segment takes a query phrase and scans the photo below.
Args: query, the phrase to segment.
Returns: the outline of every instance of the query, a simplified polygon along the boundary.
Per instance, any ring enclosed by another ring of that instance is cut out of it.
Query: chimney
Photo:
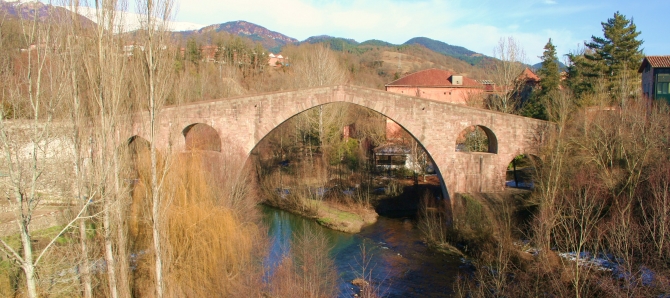
[[[459,86],[463,84],[463,76],[457,75],[452,75],[451,77],[451,81],[452,85],[457,85]]]

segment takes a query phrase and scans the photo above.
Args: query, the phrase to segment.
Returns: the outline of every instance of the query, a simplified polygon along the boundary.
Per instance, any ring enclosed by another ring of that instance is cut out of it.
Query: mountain
[[[486,57],[483,55],[475,52],[460,46],[450,45],[441,41],[435,40],[429,38],[423,37],[416,37],[411,39],[404,43],[404,45],[409,45],[416,44],[421,45],[431,50],[445,55],[454,57],[467,62],[474,66],[480,63]]]
[[[339,42],[343,42],[350,45],[358,45],[359,43],[353,39],[342,38],[338,37],[334,37],[326,35],[321,35],[317,36],[314,36],[310,37],[303,41],[301,42],[304,43],[310,43],[310,44],[326,42],[329,43],[334,43],[331,41]]]
[[[567,70],[567,66],[561,62],[559,61],[557,61],[559,67],[559,71],[565,71]],[[541,68],[542,64],[542,62],[540,62],[531,66],[531,68],[534,70],[532,71],[536,71]]]
[[[313,36],[306,39],[301,43],[308,43],[312,44],[317,43],[325,43],[329,44],[331,49],[341,51],[344,45],[351,47],[365,46],[376,47],[391,47],[398,46],[391,43],[384,41],[374,39],[365,41],[360,43],[353,39],[337,37],[334,37],[326,35],[321,35],[317,36]]]
[[[359,44],[362,46],[367,46],[386,47],[393,47],[397,46],[397,45],[384,41],[373,39],[365,41]]]
[[[360,44],[358,42],[352,39],[333,37],[326,35],[322,35],[318,36],[314,36],[310,37],[300,43],[308,43],[313,44],[320,43],[324,43],[329,45],[330,49],[338,51],[342,51],[346,49],[348,50],[356,47]]]
[[[245,21],[234,21],[220,24],[216,24],[204,27],[198,30],[181,32],[184,35],[188,35],[195,32],[199,33],[203,33],[212,31],[219,32],[223,31],[231,34],[249,38],[254,41],[258,41],[267,49],[272,52],[279,52],[283,46],[294,43],[298,43],[298,40],[274,31],[268,30],[267,28]]]
[[[69,11],[62,7],[54,6],[36,1],[29,2],[15,1],[6,1],[0,0],[0,15],[16,18],[20,17],[27,20],[31,20],[36,16],[39,21],[45,21],[50,20],[59,23],[71,22]],[[94,22],[85,17],[80,15],[78,19],[82,26],[87,27],[94,27]]]
[[[483,60],[487,60],[490,58],[463,47],[451,45],[440,41],[424,37],[416,37],[409,40],[401,45],[397,45],[384,41],[373,39],[360,43],[353,39],[320,35],[310,37],[301,42],[296,39],[249,22],[243,21],[234,21],[220,24],[216,24],[204,27],[198,30],[184,31],[176,33],[185,36],[189,36],[193,34],[205,33],[213,31],[218,32],[226,32],[230,34],[250,38],[251,40],[260,42],[265,48],[272,52],[280,52],[283,47],[288,44],[308,43],[312,44],[319,43],[326,43],[332,50],[341,51],[347,50],[361,53],[366,51],[373,47],[392,47],[414,45],[420,45],[430,50],[444,55],[453,57],[466,62],[473,66],[480,64]]]

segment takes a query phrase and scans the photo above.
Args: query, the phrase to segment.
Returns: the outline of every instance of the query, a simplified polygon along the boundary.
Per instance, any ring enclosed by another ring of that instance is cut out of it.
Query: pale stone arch
[[[119,153],[120,162],[122,166],[127,166],[130,171],[124,171],[125,173],[123,179],[131,182],[135,184],[141,175],[142,177],[142,171],[146,171],[150,165],[150,142],[146,139],[138,135],[134,135],[130,137],[117,149]]]
[[[187,126],[182,130],[182,134],[184,137],[184,150],[205,151],[210,151],[221,152],[221,139],[217,130],[211,126],[203,123],[195,123]]]
[[[510,160],[505,172],[505,187],[532,189],[535,187],[535,182],[537,171],[542,165],[542,160],[537,155],[529,153],[523,153],[517,155]]]
[[[498,140],[496,135],[489,127],[482,125],[471,125],[461,130],[456,139],[455,151],[460,152],[466,153],[471,152],[479,152],[497,154],[498,152]],[[472,151],[467,148],[464,148],[468,146],[467,141],[472,135],[475,138],[477,138],[485,136],[486,138],[483,150],[474,150]],[[484,135],[479,137],[480,132]]]

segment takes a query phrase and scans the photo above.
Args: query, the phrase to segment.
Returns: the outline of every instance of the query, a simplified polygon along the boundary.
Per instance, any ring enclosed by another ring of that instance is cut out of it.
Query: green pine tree
[[[584,97],[583,95],[594,91],[594,87],[593,83],[595,79],[600,76],[601,72],[597,71],[592,67],[593,63],[590,63],[585,57],[584,52],[580,53],[571,53],[566,55],[569,61],[566,72],[567,72],[567,78],[565,82],[565,85],[576,97],[580,99]]]
[[[540,68],[537,72],[540,78],[539,89],[535,90],[524,107],[522,113],[524,116],[536,118],[537,119],[548,120],[547,109],[547,104],[551,99],[551,95],[558,91],[560,82],[560,77],[558,59],[556,55],[556,49],[550,38],[548,42],[545,46],[543,54],[540,58],[542,59],[542,64]]]
[[[584,44],[589,49],[585,52],[584,56],[591,65],[591,76],[603,76],[608,82],[607,89],[613,97],[623,100],[632,96],[638,84],[637,77],[637,70],[643,57],[640,47],[644,41],[637,39],[640,34],[632,20],[628,19],[617,11],[613,17],[602,23],[604,37],[600,37],[592,36],[592,41]]]
[[[194,38],[189,38],[186,45],[185,54],[185,59],[190,62],[197,66],[201,60],[202,59],[202,55],[200,47]]]
[[[537,73],[541,80],[539,84],[541,88],[540,93],[545,96],[559,89],[560,81],[559,65],[557,56],[556,55],[556,49],[550,38],[548,42],[545,46],[543,54],[540,58],[542,59],[542,63],[540,68]]]

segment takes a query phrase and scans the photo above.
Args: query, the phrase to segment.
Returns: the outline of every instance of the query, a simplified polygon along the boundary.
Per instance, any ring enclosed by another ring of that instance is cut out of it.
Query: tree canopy
[[[604,37],[592,36],[591,41],[585,43],[586,49],[580,54],[567,55],[571,61],[571,68],[569,72],[571,79],[571,86],[575,88],[575,93],[579,95],[585,92],[593,92],[599,89],[603,89],[611,95],[612,99],[617,99],[623,101],[627,98],[633,97],[635,88],[638,83],[636,79],[638,66],[644,56],[640,47],[644,41],[638,39],[640,34],[632,19],[628,19],[617,11],[613,17],[602,23]],[[580,79],[574,76],[582,76]]]
[[[550,38],[548,42],[545,46],[543,54],[540,58],[543,60],[540,68],[537,72],[540,79],[539,86],[541,87],[530,97],[528,102],[524,105],[522,113],[525,116],[546,120],[548,119],[547,114],[546,107],[552,93],[558,91],[560,83],[560,77],[558,59],[556,55],[556,49]]]

